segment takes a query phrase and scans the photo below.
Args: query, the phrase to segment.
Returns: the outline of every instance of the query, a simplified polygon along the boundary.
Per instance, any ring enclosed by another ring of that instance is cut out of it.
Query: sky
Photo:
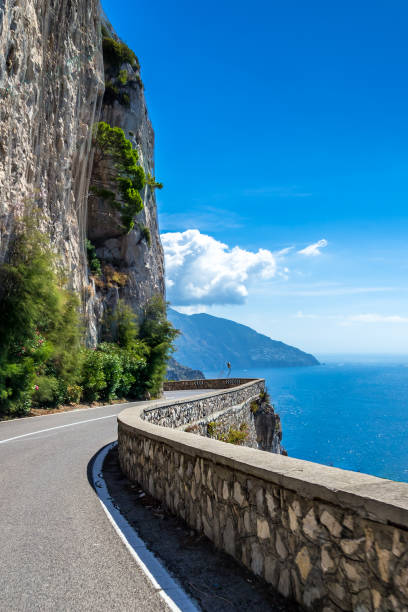
[[[205,312],[237,321],[277,339],[314,353],[408,353],[408,81],[406,77],[408,50],[406,0],[378,1],[272,1],[208,0],[204,3],[154,0],[103,0],[103,7],[120,37],[133,48],[140,60],[149,112],[156,134],[156,176],[165,186],[157,195],[160,227],[166,256],[167,296],[175,309],[188,313]]]

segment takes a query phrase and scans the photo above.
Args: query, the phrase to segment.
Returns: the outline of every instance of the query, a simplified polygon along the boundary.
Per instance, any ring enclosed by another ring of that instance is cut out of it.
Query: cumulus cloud
[[[319,240],[319,241],[308,246],[303,249],[298,251],[298,253],[307,256],[317,256],[321,254],[321,253],[320,249],[326,247],[328,244],[328,240],[324,239]]]
[[[242,249],[237,246],[231,249],[225,244],[195,229],[191,229],[183,232],[166,233],[161,236],[165,254],[167,281],[168,298],[174,305],[213,304],[240,304],[244,303],[248,294],[248,286],[253,283],[270,279],[277,275],[277,264],[275,255],[270,250],[260,249],[255,253]]]

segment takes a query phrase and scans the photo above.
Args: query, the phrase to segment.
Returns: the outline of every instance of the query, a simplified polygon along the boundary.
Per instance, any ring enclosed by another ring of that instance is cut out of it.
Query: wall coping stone
[[[205,394],[195,395],[173,400],[160,400],[145,402],[144,412],[146,413],[157,410],[159,408],[167,408],[176,405],[177,406],[190,403],[193,401],[198,401],[220,395],[226,395],[234,393],[239,389],[244,389],[252,386],[257,383],[264,381],[264,379],[240,379],[249,381],[243,384],[209,392]],[[193,382],[191,381],[175,381],[178,382]],[[141,406],[140,401],[136,405]],[[203,379],[207,381],[211,379]],[[190,390],[194,390],[193,386]]]
[[[161,407],[169,407],[236,391],[237,387],[191,397],[180,400],[129,403],[126,409],[118,415],[118,422],[127,429],[170,446],[189,455],[208,459],[219,465],[223,465],[250,476],[255,477],[293,491],[306,498],[320,500],[351,509],[364,518],[408,529],[408,483],[398,482],[360,473],[266,452],[251,448],[230,444],[210,438],[194,435],[178,429],[168,428],[150,423],[142,418],[145,413]],[[250,386],[262,379],[255,379],[241,386]]]

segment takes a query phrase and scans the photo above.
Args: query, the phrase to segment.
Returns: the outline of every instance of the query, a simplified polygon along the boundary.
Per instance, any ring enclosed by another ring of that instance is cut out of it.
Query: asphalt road
[[[167,606],[134,561],[109,522],[88,479],[89,465],[94,455],[104,446],[117,438],[116,415],[124,409],[123,404],[0,423],[0,611],[106,611],[153,611],[168,610]],[[168,397],[181,397],[193,394],[189,391],[166,393]]]

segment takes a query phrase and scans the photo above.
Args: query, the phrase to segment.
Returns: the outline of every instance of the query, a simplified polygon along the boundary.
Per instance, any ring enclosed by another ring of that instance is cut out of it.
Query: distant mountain
[[[168,308],[168,318],[182,333],[176,340],[177,351],[174,355],[176,359],[192,368],[203,370],[220,370],[225,369],[227,360],[231,363],[232,369],[276,367],[287,367],[320,365],[315,357],[296,348],[258,333],[249,327],[229,320],[205,314],[186,315]]]
[[[186,380],[205,379],[205,375],[199,370],[195,370],[188,367],[184,366],[177,362],[174,358],[170,357],[168,361],[167,372],[166,376],[167,380],[177,381],[178,380]]]

